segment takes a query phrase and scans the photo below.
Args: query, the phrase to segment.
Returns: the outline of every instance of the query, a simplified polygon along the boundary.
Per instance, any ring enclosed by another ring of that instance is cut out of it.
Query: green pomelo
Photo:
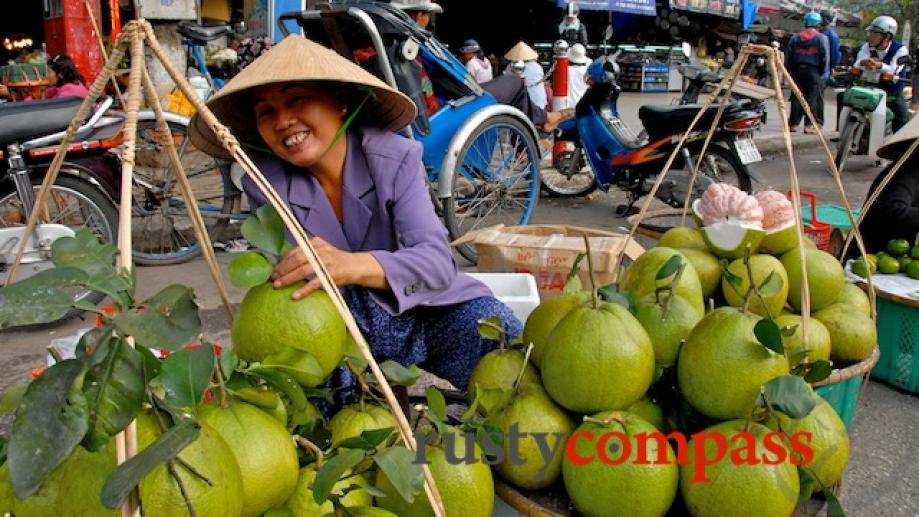
[[[327,428],[331,433],[332,446],[350,438],[359,437],[364,431],[397,427],[395,419],[389,410],[375,404],[364,403],[362,409],[361,404],[357,403],[342,409],[330,418]]]
[[[850,441],[845,425],[834,408],[817,394],[811,394],[817,404],[809,414],[799,419],[792,419],[782,413],[776,413],[782,430],[788,437],[800,433],[810,433],[810,440],[807,445],[812,449],[813,457],[812,461],[804,467],[817,476],[824,486],[830,487],[840,479],[847,465],[850,452]],[[815,492],[820,490],[820,483],[814,483]],[[800,461],[804,459],[795,451],[796,456]]]
[[[758,342],[753,330],[760,318],[731,307],[723,307],[715,310],[704,317],[688,336],[682,348],[677,365],[678,380],[681,393],[691,406],[707,416],[718,419],[744,418],[749,415],[755,404],[762,386],[774,378],[789,373],[788,361],[784,355],[774,353]]]
[[[743,257],[748,246],[753,250],[757,250],[765,235],[765,231],[760,228],[746,226],[733,221],[722,221],[706,226],[702,230],[705,241],[710,251],[719,257],[735,259]]]
[[[454,458],[465,458],[467,445],[463,434],[455,429],[450,429],[454,437],[440,445],[425,444],[425,456],[444,505],[447,516],[478,517],[491,517],[494,505],[494,482],[490,467],[481,461],[482,451],[477,444],[473,444],[472,452],[476,461],[471,463],[461,462],[453,465],[447,459],[444,447],[452,444]],[[432,517],[434,513],[424,491],[420,492],[412,502],[408,502],[399,495],[386,475],[382,471],[377,474],[376,487],[385,492],[386,496],[377,498],[377,505],[401,517]]]
[[[600,308],[579,307],[571,311],[556,327],[550,335],[542,371],[544,386],[554,401],[571,411],[589,413],[609,409],[621,409],[629,406],[645,394],[653,379],[655,368],[653,347],[646,331],[627,309],[618,304],[601,303]]]
[[[518,392],[507,405],[490,413],[487,423],[495,426],[504,434],[504,461],[497,465],[496,469],[500,475],[517,487],[528,489],[539,489],[549,486],[557,480],[561,472],[561,465],[565,442],[574,428],[574,424],[566,412],[556,405],[539,386],[521,386]],[[549,449],[554,452],[550,460],[546,462],[537,440],[530,433],[545,433]],[[507,438],[512,426],[516,426],[518,432],[528,433],[519,440],[515,451],[509,450],[512,445]],[[516,464],[510,460],[514,452],[522,460],[522,464]]]
[[[696,271],[699,278],[702,289],[703,298],[707,299],[720,287],[722,274],[721,266],[718,258],[707,250],[680,248],[676,250],[685,256]]]
[[[831,254],[818,250],[808,249],[805,257],[807,264],[807,280],[809,288],[811,305],[811,311],[817,311],[835,302],[846,283],[843,269],[840,263]],[[781,256],[781,262],[787,274],[789,283],[788,299],[791,304],[799,313],[802,309],[803,278],[800,260],[801,256],[800,249],[796,248]]]
[[[244,516],[258,516],[273,507],[282,504],[293,492],[297,484],[299,464],[297,452],[292,438],[283,425],[269,415],[250,404],[233,401],[225,409],[213,404],[203,405],[199,413],[200,421],[209,425],[221,436],[233,452],[242,474]]]
[[[333,503],[329,500],[324,501],[321,505],[315,502],[312,489],[316,476],[317,470],[315,464],[311,464],[300,469],[299,476],[294,493],[290,496],[285,505],[295,517],[332,517],[336,515]],[[362,475],[347,476],[351,471],[346,471],[343,478],[333,485],[332,494],[340,497],[339,501],[344,507],[371,506],[374,498],[365,489],[357,489],[351,490],[341,498],[343,491],[353,485],[366,487],[370,485]]]
[[[659,269],[674,255],[679,255],[686,265],[675,291],[678,296],[682,296],[694,306],[700,314],[705,312],[704,302],[701,284],[697,272],[687,258],[674,249],[665,247],[655,247],[643,253],[628,266],[619,287],[629,292],[637,299],[654,293],[657,288],[668,285],[673,279],[673,275],[660,279],[656,279]]]
[[[860,312],[853,310],[849,305],[835,304],[814,313],[813,317],[823,323],[829,333],[831,342],[831,358],[836,362],[846,364],[856,363],[868,358],[877,344],[877,329],[872,319]]]
[[[241,515],[243,506],[243,485],[241,472],[232,449],[211,425],[201,422],[199,436],[179,453],[178,457],[193,467],[211,483],[209,484],[180,465],[175,466],[198,517],[221,517]],[[145,517],[176,517],[189,515],[186,504],[177,484],[168,471],[167,465],[163,463],[154,468],[139,484],[140,497]],[[149,446],[160,434],[154,415],[144,413],[137,416],[137,431],[138,446],[141,451]]]
[[[321,385],[329,375],[330,371],[327,367],[334,358],[334,353],[325,359],[326,364],[321,363],[312,353],[291,347],[285,347],[280,350],[263,358],[261,362],[264,366],[274,367],[283,371],[291,377],[299,384],[304,387],[311,388]]]
[[[565,488],[575,508],[585,516],[609,517],[622,516],[635,517],[664,515],[672,505],[677,493],[679,473],[674,452],[665,441],[646,436],[659,430],[636,415],[623,411],[606,411],[594,415],[575,430],[574,453],[564,455],[562,471]],[[592,460],[583,464],[572,463],[579,458]],[[600,443],[604,436],[612,437],[605,445]],[[596,438],[590,439],[580,433],[590,433]],[[642,451],[646,452],[645,459],[638,456]],[[606,464],[622,460],[619,464]]]
[[[530,358],[537,367],[541,367],[541,361],[545,351],[545,346],[548,336],[562,318],[575,307],[589,300],[591,294],[583,290],[582,292],[565,294],[543,301],[531,312],[526,321],[522,335],[523,344],[528,344],[532,342],[534,346]]]
[[[812,363],[818,360],[829,360],[831,352],[831,337],[826,327],[816,318],[810,318],[808,324],[808,338],[806,362]],[[780,329],[789,328],[794,328],[794,333],[789,336],[782,334],[783,343],[786,351],[786,356],[790,357],[797,352],[802,349],[802,315],[780,315],[775,320]]]
[[[797,226],[795,222],[791,221],[786,227],[779,229],[768,231],[761,242],[760,247],[764,252],[775,256],[779,256],[797,247],[798,247],[798,239]]]
[[[374,507],[355,507],[350,509],[350,513],[355,517],[399,517],[397,515],[382,508]]]
[[[866,293],[856,285],[849,282],[846,282],[841,292],[839,297],[834,304],[841,304],[850,306],[859,312],[870,317],[871,311],[870,301]]]
[[[659,239],[657,246],[673,248],[677,249],[682,248],[699,250],[708,252],[708,248],[703,237],[701,230],[697,228],[681,227],[675,227],[666,231]]]
[[[756,286],[763,286],[765,292],[760,291],[765,301],[765,307],[757,295],[753,294],[749,306],[750,312],[762,316],[779,314],[785,304],[789,290],[789,282],[787,273],[779,260],[770,255],[757,254],[750,257],[750,266]],[[745,300],[745,296],[750,286],[750,279],[744,259],[738,259],[731,262],[727,268],[729,272],[740,279],[739,285],[732,284],[727,277],[722,279],[722,288],[725,299],[730,306],[737,307],[743,307]],[[764,281],[774,273],[779,279],[774,278],[769,284],[763,285]]]
[[[321,367],[324,379],[341,362],[347,333],[342,319],[328,295],[322,290],[317,290],[301,300],[291,300],[292,293],[304,285],[302,281],[285,288],[275,289],[271,283],[267,282],[249,290],[241,303],[232,327],[233,349],[239,357],[247,361],[261,361],[270,355],[280,352],[288,347],[307,352],[313,355]]]
[[[649,295],[638,301],[635,308],[635,316],[646,331],[651,341],[654,351],[656,366],[671,366],[675,363],[682,342],[703,316],[691,304],[682,297],[676,296],[662,295],[660,304],[653,295]]]
[[[759,423],[750,423],[747,435],[743,435],[747,422],[743,420],[732,420],[711,426],[693,437],[687,448],[688,463],[680,466],[680,491],[689,512],[695,516],[718,516],[771,517],[792,515],[798,500],[799,488],[799,477],[795,466],[787,457],[780,463],[773,465],[763,462],[755,464],[747,463],[751,458],[777,460],[776,454],[765,447],[766,435],[772,431]],[[718,456],[718,440],[710,437],[718,434],[727,442],[727,452],[720,461],[713,462]],[[697,453],[713,464],[708,465],[697,465]],[[699,442],[704,436],[709,436],[703,443]],[[703,447],[704,451],[696,452],[697,447]],[[736,465],[732,458],[741,459]]]
[[[83,450],[78,446],[75,452],[65,459],[58,467],[54,469],[41,485],[38,491],[24,500],[18,499],[12,487],[8,463],[4,463],[0,468],[0,511],[0,515],[4,515],[8,512],[17,517],[50,517],[60,515],[62,506],[66,499],[61,490],[61,483],[67,471],[71,468],[73,464],[79,462],[81,455],[78,451]]]
[[[498,393],[481,400],[480,408],[486,414],[496,407],[502,406],[510,399],[513,385],[523,366],[525,359],[524,353],[515,349],[498,349],[487,353],[481,358],[471,374],[467,390],[467,397],[471,403],[477,388],[481,392],[485,390],[506,390],[504,394]],[[540,385],[540,379],[531,363],[525,370],[520,385],[535,384]]]
[[[665,433],[666,423],[665,416],[662,408],[650,398],[646,396],[641,399],[630,406],[626,411],[634,414],[640,417],[660,431]]]
[[[119,509],[109,509],[102,505],[101,500],[102,489],[107,478],[116,467],[116,462],[114,442],[111,441],[96,451],[90,452],[78,447],[73,454],[75,461],[70,464],[62,478],[60,486],[60,494],[67,494],[66,499],[61,500],[60,517],[80,517],[84,516],[105,517],[116,517],[122,514]]]

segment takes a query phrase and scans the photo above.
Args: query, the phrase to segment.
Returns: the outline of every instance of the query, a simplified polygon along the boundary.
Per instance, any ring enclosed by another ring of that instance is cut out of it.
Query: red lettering
[[[732,447],[731,454],[731,460],[733,464],[738,465],[746,464],[749,465],[758,465],[760,461],[757,456],[756,449],[757,440],[755,436],[748,432],[741,432],[734,435],[731,439],[732,446],[740,441],[746,442],[738,447]],[[744,458],[743,452],[747,453]]]
[[[582,437],[590,442],[594,442],[595,436],[593,433],[585,431],[580,431],[571,435],[566,442],[566,456],[570,462],[576,465],[585,465],[593,461],[595,458],[594,456],[586,457],[578,455],[576,444],[577,439]]]
[[[763,455],[762,462],[767,465],[777,465],[786,461],[787,457],[787,451],[784,444],[785,440],[785,436],[784,433],[778,432],[770,432],[765,435],[764,440],[764,446],[767,451],[767,453]],[[772,452],[775,456],[774,460],[769,459],[768,453]]]
[[[686,436],[680,432],[674,432],[667,434],[665,438],[669,441],[676,441],[676,456],[678,465],[685,465],[690,464],[687,451],[688,443]]]
[[[631,444],[629,439],[624,433],[616,431],[607,433],[601,436],[596,448],[598,454],[602,462],[607,465],[619,465],[628,460],[631,454]],[[615,460],[611,459],[607,454],[607,444],[611,438],[618,438],[621,449],[621,453],[619,458]]]
[[[705,469],[708,465],[712,465],[723,459],[727,451],[727,441],[723,435],[719,433],[712,433],[700,432],[691,436],[695,446],[694,463],[694,474],[690,482],[700,483],[711,482],[710,478],[706,477],[705,473]],[[715,441],[715,455],[711,458],[707,457],[706,453],[708,449],[706,442],[710,439]]]
[[[554,290],[560,291],[564,289],[565,279],[560,272],[556,271],[557,272],[551,273],[551,277],[549,285],[549,289]]]
[[[669,448],[666,437],[661,432],[653,432],[651,433],[639,433],[635,435],[636,443],[638,450],[638,457],[635,464],[645,465],[652,464],[648,459],[649,441],[653,439],[655,443],[651,445],[657,453],[657,458],[654,463],[660,465],[670,464],[667,452]],[[683,441],[685,445],[685,437]]]
[[[813,461],[814,457],[813,449],[809,445],[812,441],[812,432],[801,432],[791,434],[791,448],[798,454],[791,454],[791,461],[795,466],[808,465]]]

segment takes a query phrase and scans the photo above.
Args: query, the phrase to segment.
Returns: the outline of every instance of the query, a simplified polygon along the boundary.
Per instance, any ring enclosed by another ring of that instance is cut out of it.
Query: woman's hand
[[[372,254],[364,252],[348,252],[340,250],[317,236],[309,240],[324,266],[337,286],[358,285],[376,289],[388,289],[384,271]],[[285,287],[302,280],[307,282],[292,294],[292,299],[301,299],[322,286],[303,250],[298,247],[290,251],[275,267],[271,277],[275,288]]]

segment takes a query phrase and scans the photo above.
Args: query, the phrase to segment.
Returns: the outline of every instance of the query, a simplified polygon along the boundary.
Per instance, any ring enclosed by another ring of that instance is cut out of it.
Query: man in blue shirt
[[[792,36],[786,48],[786,66],[814,115],[818,120],[818,124],[822,124],[817,106],[822,103],[822,96],[820,92],[829,76],[829,46],[827,37],[817,30],[822,20],[820,15],[815,12],[808,12],[804,18],[804,30]],[[792,94],[790,116],[788,122],[791,131],[797,131],[797,127],[806,114],[796,96]],[[810,127],[809,120],[805,120],[804,133],[814,132],[814,128]]]
[[[829,10],[824,10],[820,12],[822,20],[820,27],[820,32],[826,36],[828,40],[829,46],[830,76],[832,77],[832,72],[839,64],[841,60],[840,40],[838,36],[832,28],[830,28],[830,24],[835,15]],[[825,81],[819,89],[819,97],[816,108],[815,116],[822,127],[824,121],[824,93],[827,86]]]

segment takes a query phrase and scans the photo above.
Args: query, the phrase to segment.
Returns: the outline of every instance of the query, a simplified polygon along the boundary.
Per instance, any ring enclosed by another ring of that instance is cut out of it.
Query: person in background
[[[885,90],[888,96],[887,106],[893,113],[892,127],[895,132],[905,125],[910,117],[903,91],[905,86],[905,66],[898,63],[899,58],[908,55],[908,48],[895,39],[898,28],[897,21],[889,16],[877,16],[867,28],[867,41],[860,49],[855,61],[855,68],[870,70],[879,70],[883,73],[891,74],[900,80],[893,83],[885,83],[879,86]]]
[[[443,12],[443,8],[438,4],[429,0],[401,0],[389,2],[392,6],[402,10],[420,27],[425,30],[431,30],[432,14],[439,14]]]
[[[574,107],[586,92],[588,87],[586,80],[586,72],[591,60],[587,57],[585,47],[579,43],[575,43],[569,50],[568,55],[569,59],[568,82],[568,103],[569,107]]]
[[[545,73],[543,69],[537,61],[538,57],[538,53],[523,41],[520,41],[503,56],[509,63],[510,68],[516,60],[524,62],[524,77],[527,90],[532,103],[544,110],[548,108],[548,97],[546,92],[544,83]]]
[[[579,19],[579,6],[571,0],[566,7],[565,16],[558,26],[558,31],[560,38],[566,41],[570,47],[577,43],[579,43],[585,46],[588,44],[587,33],[585,25]]]
[[[829,26],[835,15],[830,10],[824,10],[820,12],[822,20],[819,31],[827,37],[829,46],[829,56],[830,60],[829,69],[830,74],[828,80],[832,77],[832,73],[840,64],[842,56],[840,45],[840,40],[836,32]],[[819,90],[819,99],[817,105],[817,112],[815,116],[822,125],[824,121],[824,97],[825,91],[828,86],[827,81],[823,81]]]
[[[804,30],[792,36],[786,48],[786,67],[803,95],[818,124],[822,124],[820,117],[822,109],[818,112],[816,105],[823,100],[819,93],[821,87],[829,77],[830,63],[828,38],[817,30],[822,20],[820,13],[810,12],[804,16]],[[788,123],[792,132],[797,131],[797,127],[806,114],[797,97],[792,92],[790,114]],[[811,133],[815,130],[809,125],[809,120],[805,119],[804,132]]]
[[[459,59],[477,82],[481,83],[489,81],[493,79],[493,70],[490,61],[484,58],[484,54],[478,42],[474,39],[470,39],[465,41],[459,49]]]
[[[71,57],[67,55],[60,54],[54,56],[48,60],[47,67],[47,80],[51,84],[44,95],[46,99],[69,97],[76,97],[85,98],[88,93],[83,76],[78,71]]]

